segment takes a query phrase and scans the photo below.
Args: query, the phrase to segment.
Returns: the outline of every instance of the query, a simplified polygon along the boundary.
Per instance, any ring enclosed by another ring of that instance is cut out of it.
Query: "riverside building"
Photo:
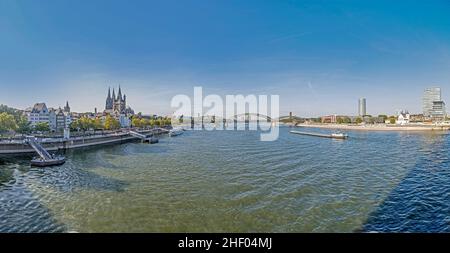
[[[430,115],[433,121],[438,122],[445,121],[446,115],[445,101],[433,101],[432,107],[430,113]]]
[[[61,131],[65,128],[69,127],[72,122],[70,112],[70,107],[67,101],[64,109],[58,108],[59,109],[47,108],[46,103],[37,103],[30,109],[26,110],[27,118],[33,128],[39,123],[48,123],[49,127],[51,131]]]
[[[430,117],[432,116],[433,104],[436,101],[442,101],[441,96],[441,88],[439,87],[430,87],[432,88],[427,88],[424,90],[423,99],[423,115],[426,117]]]

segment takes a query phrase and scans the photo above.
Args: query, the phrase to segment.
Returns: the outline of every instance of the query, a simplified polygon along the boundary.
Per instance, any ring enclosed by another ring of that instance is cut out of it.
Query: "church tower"
[[[69,113],[70,113],[70,107],[68,101],[66,101],[66,106],[64,108],[64,112]]]
[[[114,112],[116,110],[115,105],[116,97],[115,93],[115,89],[113,87],[112,100],[111,104],[111,108]]]
[[[120,114],[125,114],[127,113],[126,102],[126,94],[122,95],[122,93],[120,85],[119,84],[119,88],[118,93],[116,98],[115,89],[113,88],[112,96],[111,97],[110,87],[108,90],[108,94],[105,105],[105,111],[108,111]]]
[[[122,93],[120,85],[119,84],[119,88],[117,97],[114,96],[114,92],[113,95],[114,103],[113,108],[114,112],[121,113],[119,114],[125,113],[126,105],[126,101],[125,103],[126,96],[122,97]]]
[[[111,96],[110,87],[108,90],[108,95],[106,100],[105,109],[106,110],[112,110],[113,108],[113,100]]]

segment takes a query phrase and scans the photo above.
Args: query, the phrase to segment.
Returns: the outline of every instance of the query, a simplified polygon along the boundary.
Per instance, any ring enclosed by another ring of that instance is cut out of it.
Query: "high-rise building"
[[[444,121],[446,116],[446,112],[445,103],[444,101],[433,101],[432,110],[431,108],[430,115],[433,121]]]
[[[364,98],[360,98],[359,101],[358,108],[359,116],[361,116],[362,117],[367,115],[366,106],[366,99]]]
[[[439,87],[431,87],[433,88],[428,88],[424,90],[423,99],[423,113],[425,117],[430,117],[433,115],[431,115],[433,107],[433,103],[436,101],[442,101],[441,96],[441,88]]]

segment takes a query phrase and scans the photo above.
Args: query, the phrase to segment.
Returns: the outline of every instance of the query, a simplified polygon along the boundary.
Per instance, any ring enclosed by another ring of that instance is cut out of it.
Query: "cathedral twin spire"
[[[119,89],[117,99],[115,93],[115,89],[113,88],[112,98],[111,95],[111,91],[109,86],[108,90],[108,94],[107,99],[118,100],[118,99],[122,100],[127,97],[126,96],[125,94],[122,98],[122,94],[120,85],[119,84]]]
[[[122,95],[121,88],[119,84],[119,89],[117,97],[116,97],[115,93],[115,89],[113,87],[113,92],[111,97],[111,91],[109,86],[108,91],[108,95],[106,101],[105,110],[112,110],[115,112],[122,113],[125,111],[126,107],[126,95],[123,95],[123,98]]]

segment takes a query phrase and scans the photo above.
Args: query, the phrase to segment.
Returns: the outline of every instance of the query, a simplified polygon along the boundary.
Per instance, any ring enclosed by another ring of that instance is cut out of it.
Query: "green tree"
[[[343,119],[343,123],[348,124],[352,123],[351,122],[351,119],[348,117],[344,117]]]
[[[140,120],[138,116],[133,116],[131,122],[133,127],[141,128],[143,126],[142,123],[141,118]]]
[[[75,130],[79,131],[80,130],[84,132],[89,130],[94,129],[92,130],[104,129],[104,124],[103,124],[101,119],[99,118],[92,119],[87,117],[82,117],[76,120],[71,123],[70,128],[71,130]]]
[[[147,120],[143,118],[140,119],[140,124],[142,128],[146,127],[150,124],[148,124],[148,120]]]
[[[356,118],[355,122],[358,124],[361,124],[363,121],[361,117],[357,117],[359,118]]]
[[[171,118],[167,117],[162,121],[164,122],[164,126],[170,126],[171,124]]]
[[[1,104],[0,107],[0,113],[6,113],[13,116],[14,120],[15,120],[16,126],[10,128],[9,131],[15,131],[21,133],[26,133],[31,131],[30,123],[29,123],[27,118],[23,113],[18,110],[14,108],[9,107],[5,105]]]
[[[108,115],[105,120],[105,124],[104,125],[105,129],[110,130],[120,129],[120,125],[119,121],[109,115]]]
[[[87,117],[81,117],[78,121],[79,127],[83,132],[91,129],[94,127],[93,124],[92,120]]]
[[[72,121],[69,127],[70,127],[71,131],[79,131],[80,129],[80,125],[78,120],[73,120],[75,121]]]
[[[92,122],[94,129],[104,129],[104,125],[100,118],[95,118],[97,119],[93,119]]]
[[[6,112],[7,113],[11,115],[14,115],[15,114],[17,110],[9,107],[5,105],[1,104],[0,107],[0,113]]]
[[[390,117],[389,120],[390,124],[395,124],[396,122],[396,118],[394,117]]]
[[[388,117],[387,115],[378,115],[378,117],[383,119],[383,121],[385,121],[389,118]]]
[[[0,112],[0,132],[13,131],[15,131],[17,128],[16,120],[15,120],[14,116],[6,112],[2,112],[1,114]]]
[[[40,122],[36,124],[34,128],[36,130],[34,131],[44,132],[48,132],[50,131],[50,127],[48,122]]]
[[[337,119],[337,123],[339,124],[343,124],[344,123],[344,119],[342,117],[338,117]]]
[[[8,114],[13,116],[16,121],[17,122],[20,118],[22,115],[17,109],[11,108],[5,105],[1,104],[0,107],[0,113],[4,113],[4,112]]]
[[[22,116],[17,123],[17,132],[22,134],[26,134],[31,132],[31,124],[25,116]]]
[[[140,121],[140,123],[142,126],[143,127],[149,127],[150,125],[150,121],[147,119],[142,118]]]

